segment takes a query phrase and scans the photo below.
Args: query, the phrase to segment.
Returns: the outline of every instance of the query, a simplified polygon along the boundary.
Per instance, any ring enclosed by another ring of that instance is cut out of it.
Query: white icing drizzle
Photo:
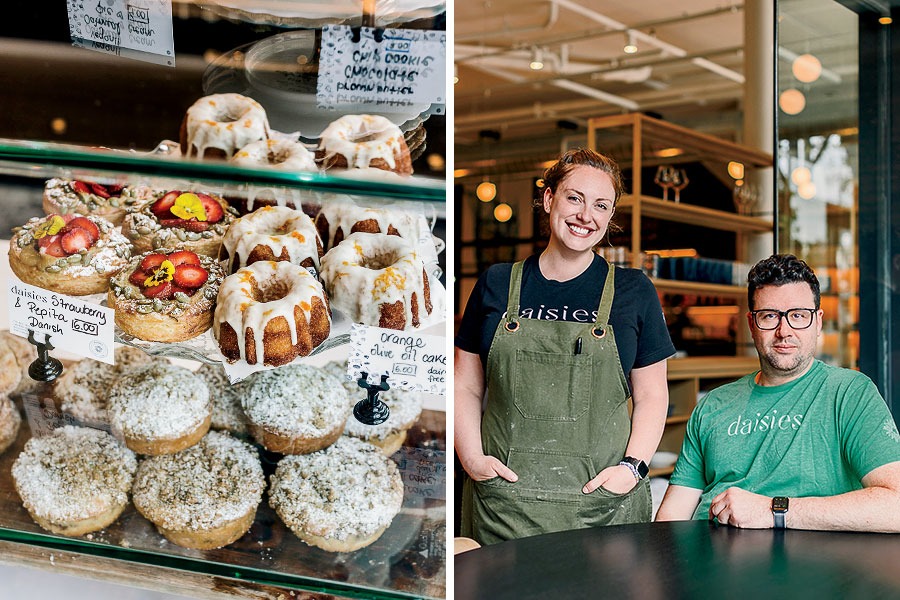
[[[327,242],[326,249],[333,248],[336,231],[341,230],[346,238],[350,234],[354,225],[360,221],[373,220],[377,223],[381,233],[387,234],[390,227],[396,229],[400,237],[405,239],[415,246],[419,239],[419,215],[411,213],[407,210],[394,209],[383,207],[375,208],[359,206],[349,201],[324,203],[316,217],[317,221],[321,218],[326,220],[329,228]]]
[[[283,207],[263,207],[235,221],[228,230],[223,239],[223,245],[228,253],[227,273],[233,272],[236,261],[238,267],[246,267],[246,259],[256,246],[268,246],[276,257],[281,256],[283,250],[287,250],[289,262],[298,265],[308,258],[312,258],[315,268],[319,268],[318,234],[310,217],[301,211]]]
[[[259,505],[265,486],[265,480],[257,452],[253,447],[224,433],[210,431],[197,445],[173,454],[150,457],[142,461],[136,475],[133,490],[135,506],[152,521],[165,529],[199,531],[219,527],[244,516]]]
[[[229,159],[236,151],[257,140],[266,140],[269,136],[269,127],[265,111],[259,103],[252,99],[235,93],[209,95],[199,99],[188,109],[185,117],[186,133],[186,147],[181,149],[184,155],[203,157],[209,148],[221,149]]]
[[[108,433],[93,428],[63,426],[48,436],[31,438],[13,465],[12,473],[17,489],[27,509],[34,514],[56,524],[92,518],[118,505],[123,507],[127,502],[137,464],[134,453],[120,444]]]
[[[343,433],[367,441],[373,439],[385,439],[390,435],[409,428],[418,418],[421,412],[423,404],[421,396],[416,393],[392,388],[388,391],[379,393],[379,397],[390,409],[389,418],[384,422],[377,425],[367,425],[354,418],[348,418],[345,429]],[[332,361],[323,366],[324,370],[340,378],[349,396],[351,405],[366,398],[366,392],[358,386],[356,381],[347,378],[347,361]]]
[[[272,432],[289,437],[317,438],[329,433],[342,426],[350,413],[351,409],[348,396],[340,381],[323,370],[307,365],[289,365],[281,368],[256,373],[249,379],[241,401],[243,409],[250,421]]]
[[[106,363],[85,358],[63,372],[55,384],[54,390],[61,403],[61,409],[82,421],[101,423],[107,423],[107,395],[113,385],[121,375],[138,366],[149,364],[152,358],[141,350],[129,347],[120,347],[115,349],[115,364],[111,365]]]
[[[240,358],[246,360],[246,334],[248,327],[252,332],[257,362],[262,364],[264,355],[263,340],[265,328],[270,321],[278,317],[285,318],[289,326],[293,346],[298,343],[297,326],[293,309],[299,305],[307,322],[311,321],[313,298],[324,298],[324,292],[321,284],[303,268],[287,262],[259,261],[243,268],[225,278],[219,289],[213,323],[213,330],[216,340],[220,338],[221,325],[226,322],[237,334]],[[258,288],[262,301],[254,297],[253,286]],[[270,296],[278,299],[266,301]],[[332,318],[328,314],[329,326]]]
[[[146,440],[165,439],[176,439],[196,430],[211,413],[208,387],[202,379],[189,370],[169,363],[158,362],[134,369],[120,376],[112,388],[107,399],[109,420],[114,434],[124,434],[128,437]]]
[[[241,397],[244,393],[245,383],[241,382],[231,384],[222,365],[203,364],[195,373],[204,379],[210,391],[212,406],[211,428],[215,430],[224,430],[239,436],[246,436],[249,432],[247,419],[241,406]]]
[[[269,139],[253,142],[241,148],[232,158],[232,162],[238,165],[247,167],[268,166],[278,170],[295,171],[318,171],[313,154],[301,143],[283,139]]]
[[[387,118],[377,115],[345,115],[331,123],[321,134],[319,148],[327,156],[340,155],[344,157],[349,168],[368,168],[373,160],[381,158],[393,169],[396,164],[395,154],[402,154],[405,141],[399,128]]]
[[[287,456],[280,461],[271,480],[269,493],[270,503],[288,527],[295,531],[308,533],[329,539],[342,541],[354,536],[366,537],[389,525],[402,506],[403,486],[397,465],[372,445],[353,438],[342,437],[333,445],[321,451],[306,455]]]
[[[323,280],[333,308],[344,312],[355,322],[373,326],[379,325],[382,304],[392,304],[401,300],[405,311],[407,329],[413,326],[411,295],[416,294],[418,305],[418,321],[422,322],[427,315],[423,290],[425,276],[423,264],[410,244],[399,237],[381,233],[375,234],[357,232],[350,235],[337,246],[328,251],[322,258],[320,275]]]

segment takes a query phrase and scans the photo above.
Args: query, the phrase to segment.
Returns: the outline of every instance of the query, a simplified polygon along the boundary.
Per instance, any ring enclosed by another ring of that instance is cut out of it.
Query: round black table
[[[804,531],[743,530],[702,521],[626,525],[569,531],[523,538],[455,555],[455,598],[459,600],[552,598],[556,599],[598,598],[675,599],[706,598],[729,600],[736,598],[771,599],[789,598],[842,599],[900,598],[900,535],[888,534]]]

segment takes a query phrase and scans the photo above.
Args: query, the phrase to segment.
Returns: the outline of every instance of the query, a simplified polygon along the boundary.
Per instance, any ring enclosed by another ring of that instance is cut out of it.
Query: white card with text
[[[27,339],[31,330],[37,342],[44,343],[49,339],[51,345],[55,348],[114,365],[114,310],[100,305],[91,303],[26,284],[11,276],[8,279],[8,313],[11,332]]]
[[[388,375],[387,382],[393,387],[407,390],[443,394],[446,388],[447,370],[447,357],[444,337],[354,324],[351,328],[351,346],[348,362],[348,374],[355,379],[365,372],[370,383],[379,383],[381,375]]]
[[[170,66],[175,65],[172,7],[171,0],[143,0],[139,3],[134,3],[129,0],[68,0],[67,5],[71,40],[74,46],[123,57]]]

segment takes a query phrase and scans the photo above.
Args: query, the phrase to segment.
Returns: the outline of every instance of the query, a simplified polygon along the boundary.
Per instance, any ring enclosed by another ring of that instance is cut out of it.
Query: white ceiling
[[[744,85],[744,5],[733,0],[457,0],[454,5],[456,83],[454,129],[457,168],[468,168],[484,159],[487,147],[493,158],[507,158],[524,169],[533,160],[545,161],[559,150],[564,139],[583,137],[585,118],[633,111],[654,112],[667,120],[732,139],[741,132]],[[809,98],[805,114],[782,119],[782,128],[838,127],[849,120],[856,93],[855,15],[832,0],[779,0],[779,32],[782,47],[778,64],[781,87],[799,87]],[[820,58],[826,74],[815,84],[801,84],[791,79],[791,58],[809,52]],[[628,55],[623,50],[630,32],[639,51]],[[541,71],[528,68],[537,51],[545,66]],[[500,141],[483,137],[485,129],[500,135]]]

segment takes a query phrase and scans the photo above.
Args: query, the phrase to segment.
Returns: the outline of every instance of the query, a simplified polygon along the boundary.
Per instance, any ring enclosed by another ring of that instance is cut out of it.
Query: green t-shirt
[[[816,360],[807,373],[798,379],[780,386],[766,387],[757,385],[752,374],[711,391],[696,407],[688,422],[683,447],[669,483],[703,490],[694,519],[707,519],[711,499],[732,485],[762,495],[798,497],[835,495],[862,488],[861,478],[881,465],[900,460],[900,435],[886,404],[869,378],[858,372],[830,366]]]

